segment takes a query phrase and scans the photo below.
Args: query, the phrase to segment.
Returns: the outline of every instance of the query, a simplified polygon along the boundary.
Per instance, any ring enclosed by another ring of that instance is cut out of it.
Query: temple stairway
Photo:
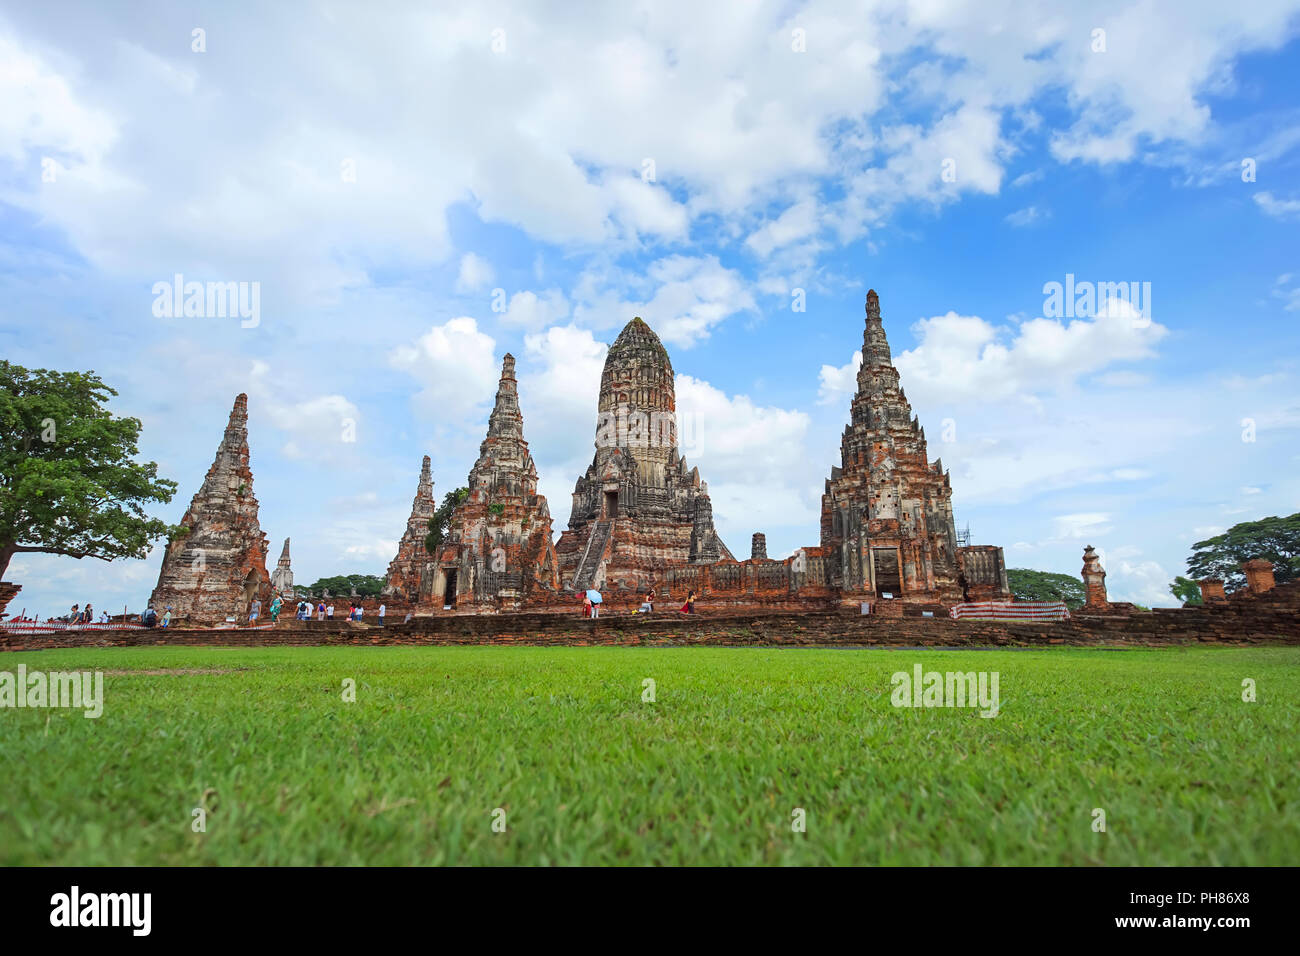
[[[613,518],[596,522],[572,579],[572,587],[574,591],[590,589],[597,572],[605,559],[614,524]]]

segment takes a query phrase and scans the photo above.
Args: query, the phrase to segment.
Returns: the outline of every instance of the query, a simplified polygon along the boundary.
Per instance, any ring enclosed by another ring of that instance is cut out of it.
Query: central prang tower
[[[564,587],[579,590],[593,587],[634,592],[647,590],[666,568],[734,559],[715,531],[707,486],[679,453],[673,370],[666,349],[652,329],[639,316],[628,323],[609,350],[602,373],[593,463],[576,483],[570,521],[555,548]]]

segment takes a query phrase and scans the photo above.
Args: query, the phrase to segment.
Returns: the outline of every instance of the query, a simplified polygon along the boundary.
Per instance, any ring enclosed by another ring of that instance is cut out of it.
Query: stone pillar
[[[1090,608],[1099,607],[1106,607],[1108,603],[1105,581],[1106,573],[1102,566],[1093,546],[1089,544],[1084,551],[1081,575],[1085,586],[1086,596],[1086,606]]]
[[[751,561],[767,560],[766,538],[764,533],[754,533],[752,537],[751,552]]]
[[[1203,604],[1219,603],[1226,602],[1226,597],[1223,579],[1203,579],[1198,582],[1200,587]]]
[[[1247,588],[1251,594],[1259,595],[1271,590],[1275,584],[1274,572],[1272,563],[1264,559],[1257,558],[1240,563],[1247,579]]]

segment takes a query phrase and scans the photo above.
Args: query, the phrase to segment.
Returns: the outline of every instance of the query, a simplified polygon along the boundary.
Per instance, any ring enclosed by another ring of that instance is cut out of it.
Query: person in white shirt
[[[383,626],[386,609],[386,605],[381,603],[381,604],[378,610],[378,620],[379,626]]]
[[[328,620],[332,620],[334,615],[334,607],[331,603],[327,608],[326,613]]]

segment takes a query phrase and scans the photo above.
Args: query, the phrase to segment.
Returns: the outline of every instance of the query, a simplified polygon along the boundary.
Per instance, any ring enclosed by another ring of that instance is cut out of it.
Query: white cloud
[[[910,394],[925,401],[960,401],[1020,398],[1071,386],[1081,377],[1098,371],[1113,363],[1154,357],[1154,346],[1168,333],[1165,327],[1140,316],[1120,300],[1111,300],[1098,316],[1067,321],[1043,318],[1028,320],[1014,329],[995,325],[979,317],[949,313],[920,320],[912,327],[920,345],[893,357]],[[822,365],[820,372],[819,401],[825,405],[844,400],[854,392],[862,354],[857,351],[845,366]],[[1119,373],[1109,384],[1134,384],[1133,376]]]
[[[758,255],[765,258],[775,249],[812,235],[818,230],[817,203],[813,200],[805,200],[789,207],[776,219],[768,221],[746,239],[746,244]]]
[[[819,404],[828,404],[843,403],[857,391],[856,376],[862,365],[862,354],[860,350],[854,352],[850,361],[845,366],[822,365],[819,374]]]
[[[421,384],[421,389],[417,402],[440,423],[458,423],[465,419],[477,421],[482,406],[492,400],[500,375],[494,339],[479,330],[476,320],[471,317],[458,317],[431,328],[413,343],[397,347],[389,354],[389,362],[395,368],[405,372]]]
[[[810,422],[809,416],[803,412],[755,405],[746,395],[729,396],[718,388],[688,375],[677,374],[675,384],[682,452],[694,461],[707,463],[711,475],[735,479],[758,479],[761,484],[798,471],[800,462],[805,458],[804,441]]]
[[[816,540],[820,482],[827,465],[810,456],[806,441],[811,419],[805,412],[755,404],[747,395],[730,395],[709,383],[678,373],[675,380],[681,450],[708,485],[719,533],[740,560],[748,557],[749,537],[754,531],[784,529],[772,537],[773,548],[784,550],[779,542],[785,537],[790,549]]]
[[[508,325],[517,326],[529,329],[536,329],[555,323],[568,315],[570,307],[566,298],[557,288],[544,291],[540,297],[534,292],[525,290],[511,296],[503,321]]]
[[[1168,607],[1179,606],[1179,602],[1169,593],[1169,586],[1175,575],[1168,572],[1155,560],[1148,560],[1139,562],[1119,561],[1115,566],[1107,568],[1107,585],[1108,599],[1113,602],[1130,602],[1149,607],[1162,606]]]
[[[1026,227],[1045,219],[1050,218],[1050,211],[1041,209],[1037,206],[1032,205],[1018,210],[1004,217],[1005,221],[1012,226],[1018,228]]]
[[[270,399],[261,402],[261,407],[267,414],[272,424],[290,436],[281,450],[287,457],[298,459],[318,459],[338,462],[340,446],[356,443],[358,434],[364,427],[358,407],[342,395],[332,394],[297,402]]]
[[[22,162],[29,151],[37,150],[61,159],[74,167],[97,164],[118,138],[118,122],[108,114],[80,102],[67,80],[39,55],[22,47],[15,37],[0,34],[0,155],[17,164]]]
[[[1254,194],[1253,199],[1263,212],[1272,217],[1282,219],[1300,218],[1300,199],[1286,199],[1275,197],[1270,191],[1262,191]]]
[[[575,322],[597,328],[622,327],[635,316],[641,316],[667,345],[688,347],[707,337],[713,327],[739,312],[757,310],[755,300],[743,277],[736,271],[722,266],[717,257],[673,255],[656,260],[646,270],[644,276],[628,276],[616,269],[597,271],[589,270],[574,293],[579,302],[574,311]],[[623,289],[609,285],[610,281],[627,283]]]
[[[1099,374],[1092,379],[1096,384],[1114,388],[1130,388],[1139,387],[1147,384],[1152,380],[1149,375],[1128,370],[1120,370]]]
[[[1110,11],[1100,24],[1095,13],[1080,7],[1077,18],[1058,22],[1065,26],[1053,59],[1058,73],[1070,85],[1069,101],[1079,115],[1071,128],[1052,136],[1051,150],[1062,161],[1081,160],[1105,164],[1133,159],[1143,144],[1194,140],[1203,135],[1210,121],[1210,110],[1203,100],[1205,93],[1225,91],[1231,81],[1231,60],[1244,49],[1277,49],[1289,34],[1295,8],[1285,3],[1252,4],[1247,7],[1197,7],[1168,18],[1157,5],[1141,3]],[[1105,27],[1105,52],[1093,52],[1092,29]]]
[[[472,292],[481,290],[494,280],[495,274],[490,262],[470,251],[461,257],[456,286],[458,292]]]
[[[1282,300],[1284,311],[1300,311],[1300,283],[1293,283],[1293,274],[1285,273],[1276,280],[1271,293],[1273,297]]]
[[[538,468],[540,492],[547,497],[557,532],[566,526],[575,479],[588,467],[593,452],[597,421],[597,401],[607,345],[595,339],[591,331],[570,324],[527,335],[517,374],[525,434]]]
[[[629,233],[634,235],[656,237],[663,239],[686,239],[689,226],[689,213],[685,206],[675,201],[665,189],[650,184],[637,177],[619,176],[611,179],[606,185],[614,216],[626,226]]]
[[[920,345],[895,356],[895,363],[911,392],[949,401],[1000,398],[1070,386],[1081,377],[1115,363],[1153,357],[1155,344],[1168,333],[1163,325],[1124,314],[1124,310],[1112,308],[1095,317],[1067,321],[1039,317],[1022,323],[1010,337],[1008,328],[995,326],[982,318],[949,313],[918,321],[913,327]]]
[[[834,225],[840,242],[852,241],[865,233],[868,226],[885,218],[898,204],[911,200],[921,200],[937,206],[952,202],[967,193],[996,194],[1000,190],[1003,174],[1002,163],[1012,150],[1001,136],[999,112],[984,105],[966,104],[936,121],[930,128],[907,124],[883,129],[879,145],[888,158],[848,176],[845,199],[825,219]]]
[[[1061,100],[1067,125],[1050,140],[1058,159],[1108,162],[1145,157],[1156,145],[1200,141],[1211,120],[1206,98],[1229,88],[1234,59],[1248,51],[1277,49],[1295,34],[1292,4],[1200,5],[1173,15],[1144,2],[1108,11],[1106,53],[1089,49],[1097,14],[1089,9],[1026,9],[1017,3],[874,2],[850,9],[830,3],[729,6],[666,1],[634,14],[614,9],[569,18],[553,8],[414,9],[379,18],[360,8],[341,7],[307,21],[292,7],[254,18],[232,14],[221,23],[223,47],[242,51],[237,61],[209,55],[199,63],[186,42],[162,42],[149,13],[124,11],[110,18],[88,10],[86,30],[65,30],[55,17],[0,35],[0,155],[22,165],[50,153],[66,170],[54,190],[25,175],[0,196],[66,232],[81,253],[104,270],[135,277],[196,270],[277,282],[297,301],[330,301],[343,290],[367,284],[372,262],[419,267],[457,257],[446,221],[450,207],[467,203],[483,220],[517,225],[534,239],[587,249],[686,239],[695,221],[712,216],[763,255],[829,228],[842,240],[861,236],[904,200],[943,204],[967,193],[997,194],[1017,145],[1002,130],[1008,117],[1020,136],[1042,119],[1030,102],[1044,94]],[[924,106],[899,123],[892,110],[899,93]],[[489,38],[506,22],[507,50],[494,54]],[[794,27],[806,30],[807,53],[791,51]],[[656,183],[640,180],[645,160],[655,163]],[[756,222],[772,206],[786,210],[772,223]],[[284,83],[287,63],[304,82]]]
[[[1112,528],[1110,515],[1106,513],[1079,513],[1057,516],[1054,520],[1056,538],[1078,539],[1096,537],[1109,533]]]

